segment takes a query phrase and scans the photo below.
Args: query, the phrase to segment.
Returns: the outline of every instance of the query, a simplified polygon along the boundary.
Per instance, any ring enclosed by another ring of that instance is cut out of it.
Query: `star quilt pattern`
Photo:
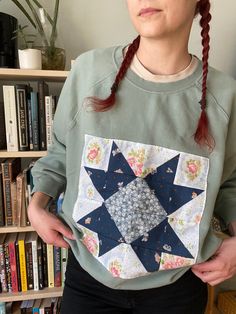
[[[90,252],[113,276],[128,279],[146,275],[152,272],[192,265],[196,262],[198,252],[199,226],[205,205],[209,162],[207,158],[156,146],[115,139],[108,139],[86,135],[81,166],[78,195],[73,211],[73,218],[82,234],[81,240]]]

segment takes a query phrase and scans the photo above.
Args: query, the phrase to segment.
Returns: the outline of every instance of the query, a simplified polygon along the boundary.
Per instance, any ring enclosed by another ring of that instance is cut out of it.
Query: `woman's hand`
[[[56,246],[68,248],[69,246],[67,242],[63,239],[63,235],[64,236],[69,239],[74,240],[74,237],[72,232],[69,228],[64,225],[62,221],[53,214],[47,211],[45,208],[50,198],[44,194],[37,191],[32,198],[28,208],[28,217],[32,226],[44,242],[55,245]]]
[[[204,282],[208,283],[213,286],[218,284],[236,275],[236,236],[232,237],[224,240],[219,248],[211,259],[205,262],[198,264],[194,265],[192,268],[193,273],[197,276]]]

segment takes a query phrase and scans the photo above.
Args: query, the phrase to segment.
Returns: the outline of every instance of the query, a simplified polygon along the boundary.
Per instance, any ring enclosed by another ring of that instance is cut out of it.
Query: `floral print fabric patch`
[[[199,226],[205,205],[209,160],[204,157],[189,154],[156,146],[115,139],[107,139],[86,135],[81,166],[78,195],[73,211],[73,218],[83,235],[81,240],[91,254],[109,270],[113,276],[127,279],[146,275],[152,272],[192,265],[196,262],[198,252]]]

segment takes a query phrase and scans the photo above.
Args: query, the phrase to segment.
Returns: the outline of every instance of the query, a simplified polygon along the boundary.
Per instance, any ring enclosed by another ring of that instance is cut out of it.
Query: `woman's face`
[[[188,34],[191,28],[192,22],[195,15],[196,7],[198,0],[127,0],[128,9],[132,21],[137,31],[142,37],[151,38],[166,38],[181,35],[182,32]]]

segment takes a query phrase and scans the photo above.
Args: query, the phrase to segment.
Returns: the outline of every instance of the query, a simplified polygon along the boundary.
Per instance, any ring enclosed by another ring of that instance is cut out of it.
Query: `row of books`
[[[34,161],[32,161],[21,171],[21,158],[9,158],[7,159],[0,159],[0,227],[5,226],[18,226],[24,227],[29,225],[27,214],[27,209],[31,196],[31,192],[33,188],[33,181],[31,173],[32,168],[34,164]]]
[[[30,85],[21,84],[13,85],[3,85],[3,94],[4,110],[7,151],[24,151],[33,150],[31,151],[46,150],[52,144],[52,128],[54,115],[56,107],[56,96],[50,95],[48,85],[43,81],[38,81],[38,91],[34,91]]]
[[[60,312],[61,298],[59,297],[57,298],[49,298],[32,300],[28,300],[13,302],[1,303],[0,306],[0,313],[13,314],[59,314]]]
[[[23,232],[19,233],[0,234],[0,273],[1,293],[7,293],[24,292],[29,290],[33,290],[37,291],[47,287],[50,288],[63,286],[67,261],[67,256],[68,250],[65,248],[56,247],[51,244],[47,244],[38,236],[36,232]]]

